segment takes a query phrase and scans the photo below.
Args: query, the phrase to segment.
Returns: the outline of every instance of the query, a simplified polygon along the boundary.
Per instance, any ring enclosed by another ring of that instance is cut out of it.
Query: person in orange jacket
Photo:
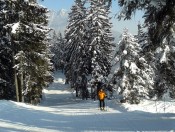
[[[103,110],[104,110],[105,106],[105,104],[104,100],[106,96],[106,93],[102,90],[104,89],[100,89],[100,91],[98,93],[98,97],[100,105],[100,109]]]

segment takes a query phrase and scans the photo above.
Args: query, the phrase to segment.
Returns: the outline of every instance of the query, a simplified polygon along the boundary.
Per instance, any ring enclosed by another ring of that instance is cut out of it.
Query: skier
[[[97,79],[96,79],[94,83],[95,89],[96,87],[96,93],[98,99],[98,94],[102,86],[102,82]]]
[[[98,93],[98,97],[100,105],[100,110],[104,110],[105,106],[105,104],[104,100],[106,96],[106,93],[102,90],[104,89],[100,89],[100,91]]]

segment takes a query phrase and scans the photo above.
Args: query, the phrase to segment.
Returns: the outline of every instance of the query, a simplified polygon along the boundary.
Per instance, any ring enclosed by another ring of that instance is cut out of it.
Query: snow
[[[127,55],[127,51],[125,49],[123,52],[124,55]]]
[[[128,68],[129,66],[128,60],[125,60],[124,62],[124,66]]]
[[[12,31],[10,31],[14,34],[15,34],[17,29],[18,29],[19,25],[19,22],[15,23],[12,27]]]
[[[136,74],[136,73],[138,69],[138,68],[135,63],[131,62],[130,69],[132,74]]]
[[[68,15],[67,12],[69,12],[65,9],[60,9],[62,10],[58,11],[58,15],[62,16],[63,17],[67,16]]]
[[[167,55],[166,57],[167,54],[170,50],[168,46],[166,45],[163,53],[161,58],[160,59],[160,63],[164,63],[167,62]]]
[[[126,131],[141,131],[146,132],[150,131],[169,132],[175,132],[175,100],[166,99],[166,102],[153,100],[153,101],[148,100],[144,100],[138,105],[133,105],[125,103],[121,105],[116,98],[109,100],[106,99],[107,111],[100,111],[98,108],[98,101],[88,100],[82,100],[75,98],[75,93],[70,89],[69,85],[64,85],[65,79],[61,72],[56,72],[54,76],[54,82],[50,85],[48,89],[43,89],[43,98],[40,104],[35,106],[28,104],[23,103],[19,103],[11,101],[1,100],[0,103],[0,131],[3,132],[60,132],[67,131],[76,132],[80,131],[84,132],[101,131],[113,131],[117,132]]]

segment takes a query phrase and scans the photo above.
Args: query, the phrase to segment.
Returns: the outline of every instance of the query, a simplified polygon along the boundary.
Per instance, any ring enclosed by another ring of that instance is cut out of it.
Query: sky
[[[43,0],[45,1],[38,0],[40,4],[48,8],[48,9],[57,10],[64,9],[68,9],[69,10],[74,3],[74,0]]]
[[[124,28],[128,28],[129,32],[133,34],[136,34],[137,32],[137,25],[140,20],[141,24],[143,23],[144,19],[142,18],[143,14],[144,13],[140,11],[136,12],[136,13],[132,18],[132,20],[128,20],[124,21],[125,20],[117,21],[119,20],[115,18],[116,14],[119,13],[120,9],[118,6],[117,0],[113,0],[112,8],[111,9],[112,13],[111,17],[112,17],[113,28],[115,29],[121,33],[122,33]],[[48,9],[58,11],[62,9],[70,10],[71,6],[74,4],[74,0],[43,0],[45,1],[38,0],[39,4],[40,4],[48,8]]]

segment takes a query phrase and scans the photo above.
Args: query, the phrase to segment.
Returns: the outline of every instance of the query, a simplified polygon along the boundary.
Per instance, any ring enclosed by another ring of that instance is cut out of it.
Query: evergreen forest
[[[128,102],[132,104],[137,104],[143,99],[163,99],[165,94],[174,99],[175,97],[175,18],[175,0],[118,0],[114,1],[110,0],[74,0],[74,5],[72,6],[68,15],[68,24],[65,30],[64,34],[53,29],[48,28],[48,9],[38,4],[37,0],[0,0],[0,99],[11,100],[19,102],[31,103],[42,98],[42,91],[50,85],[53,81],[53,75],[55,71],[60,70],[63,72],[66,78],[65,84],[70,85],[72,89],[76,91],[76,97],[83,99],[96,99],[99,88],[104,88],[109,94],[108,99],[115,93],[119,96],[121,102]],[[127,20],[131,18],[138,9],[143,11],[144,24],[137,23],[138,33],[135,35],[131,34],[127,29],[123,29],[119,42],[116,42],[113,36],[110,9],[113,1],[117,6],[120,5],[121,10],[117,17],[116,21],[122,19]]]

